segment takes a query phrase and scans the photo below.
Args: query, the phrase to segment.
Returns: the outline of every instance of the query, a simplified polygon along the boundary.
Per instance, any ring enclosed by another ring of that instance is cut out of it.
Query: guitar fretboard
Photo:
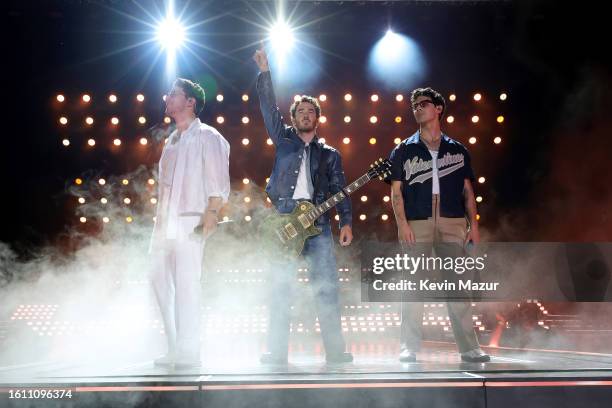
[[[315,207],[313,210],[306,214],[306,218],[311,222],[312,222],[346,198],[348,194],[349,195],[353,193],[360,188],[369,182],[373,178],[366,173],[347,186],[341,191],[335,194],[328,199],[324,202]]]

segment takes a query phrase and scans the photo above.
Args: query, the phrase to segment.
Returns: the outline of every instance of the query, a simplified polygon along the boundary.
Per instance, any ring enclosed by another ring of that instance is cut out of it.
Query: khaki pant
[[[449,256],[461,256],[464,252],[463,247],[467,232],[467,222],[465,218],[448,218],[440,217],[439,200],[439,195],[433,195],[432,202],[432,216],[425,220],[411,220],[409,223],[414,233],[416,242],[420,244],[426,244],[424,256],[431,256],[434,251],[436,256],[444,257]],[[471,309],[471,302],[447,302],[448,312],[454,336],[460,353],[468,351],[479,347],[473,325]],[[422,337],[423,302],[403,302],[401,311],[402,317],[400,340],[402,350],[406,349],[415,352],[420,349]],[[453,243],[457,246],[436,246],[437,243]],[[419,244],[419,250],[422,251],[423,247]]]

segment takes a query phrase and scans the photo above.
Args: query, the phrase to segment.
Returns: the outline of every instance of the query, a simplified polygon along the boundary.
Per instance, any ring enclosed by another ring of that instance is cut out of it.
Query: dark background
[[[449,135],[465,143],[474,131],[483,142],[469,146],[477,175],[487,175],[487,182],[477,190],[486,200],[479,206],[483,227],[499,240],[610,241],[612,231],[609,156],[611,151],[609,17],[596,2],[535,1],[495,2],[320,2],[288,3],[304,21],[322,20],[303,29],[318,46],[343,58],[323,54],[322,64],[327,74],[313,83],[280,91],[279,102],[285,113],[293,92],[333,95],[325,114],[339,122],[346,111],[340,97],[350,90],[359,102],[352,106],[351,145],[343,152],[341,124],[321,128],[321,136],[342,151],[348,180],[358,177],[373,159],[390,154],[393,137],[407,138],[415,129],[407,103],[400,114],[405,118],[401,126],[380,124],[376,148],[368,146],[369,95],[379,88],[366,76],[366,56],[388,25],[419,42],[429,66],[425,82],[445,94],[456,93],[459,101],[448,108],[458,123],[442,126]],[[54,100],[58,91],[67,96],[74,122],[81,122],[77,99],[86,91],[100,102],[95,113],[103,118],[111,114],[105,97],[113,91],[121,98],[114,111],[136,117],[132,96],[141,91],[148,98],[143,111],[151,125],[162,119],[161,106],[153,95],[163,95],[163,58],[153,65],[156,47],[152,44],[115,53],[118,49],[150,38],[149,28],[125,16],[148,19],[136,3],[125,1],[48,1],[9,1],[3,3],[5,113],[2,152],[2,200],[4,211],[0,239],[23,256],[55,242],[76,227],[74,198],[66,193],[74,178],[131,173],[142,164],[152,166],[157,159],[153,145],[147,153],[133,153],[126,140],[137,141],[143,130],[126,124],[121,131],[125,147],[119,154],[106,147],[86,148],[84,141],[91,136],[112,140],[111,131],[100,125],[89,131],[74,125],[62,130],[56,123],[61,112]],[[231,168],[232,181],[238,186],[244,176],[262,186],[271,168],[272,150],[267,148],[253,85],[257,72],[251,57],[256,41],[264,36],[264,30],[244,20],[259,21],[254,11],[267,16],[273,9],[273,2],[214,1],[189,3],[186,14],[191,22],[217,16],[196,29],[196,38],[214,50],[197,49],[200,56],[215,72],[194,58],[179,67],[179,74],[202,81],[209,98],[201,118],[219,129],[232,145]],[[354,200],[356,213],[372,214],[364,224],[355,220],[355,234],[366,234],[381,228],[393,236],[392,209],[385,210],[392,218],[383,228],[377,218],[387,186],[372,184],[371,191],[377,198],[364,204]],[[471,95],[478,90],[485,96],[478,131],[470,130],[469,118],[475,110]],[[398,108],[393,103],[393,92],[378,91],[385,103],[380,109],[392,118]],[[161,2],[142,1],[137,4],[146,10],[164,7]],[[238,122],[243,113],[252,117],[248,130]],[[494,120],[500,112],[507,118],[502,127],[495,127]],[[503,144],[495,147],[490,141],[495,134],[503,136]],[[218,127],[213,119],[219,114],[226,116],[226,124]],[[220,91],[226,96],[223,104],[216,104],[213,96]],[[247,149],[241,147],[240,140],[248,135],[252,142]],[[61,145],[62,137],[70,137],[72,144],[68,150]],[[502,90],[510,95],[503,105],[497,97]],[[244,92],[252,97],[246,106],[239,101]],[[182,9],[185,3],[178,1],[175,9]]]

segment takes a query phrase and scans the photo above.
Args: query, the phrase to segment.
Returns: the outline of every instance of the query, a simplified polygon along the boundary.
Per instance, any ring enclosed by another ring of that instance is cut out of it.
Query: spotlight
[[[102,217],[104,218],[102,219],[104,223],[109,223],[110,219],[109,218],[105,216],[106,217]]]
[[[494,139],[494,143],[496,144],[500,144],[502,140],[501,137],[495,137]]]
[[[482,95],[480,93],[476,93],[475,95],[474,93],[473,99],[478,102],[479,101],[482,99]]]
[[[273,145],[273,142],[271,138],[267,138],[266,142],[268,146],[269,145]]]
[[[294,40],[293,33],[291,29],[286,23],[282,22],[278,22],[272,26],[269,32],[269,39],[274,49],[278,54],[282,55],[288,52],[293,46]]]
[[[146,122],[146,118],[144,116],[140,116],[138,120],[139,123],[141,124],[145,124]]]
[[[319,97],[319,101],[324,102],[327,100],[327,96],[325,94],[321,94]]]
[[[59,119],[59,123],[62,125],[66,125],[68,123],[68,119],[65,117],[60,117]]]
[[[82,101],[86,103],[90,102],[91,100],[91,99],[90,95],[86,94],[85,93],[82,97]]]
[[[120,124],[119,123],[119,119],[116,117],[112,117],[111,120],[111,124],[116,125]]]
[[[323,144],[325,144],[326,140],[325,138],[319,138],[319,141]]]
[[[472,116],[471,120],[473,123],[477,123],[479,121],[479,117],[477,115],[473,115],[475,116]]]
[[[219,94],[216,96],[216,100],[219,102],[223,102],[224,98],[225,97],[221,94]]]
[[[113,94],[109,95],[109,98],[108,98],[111,103],[113,103],[117,102],[117,96]]]
[[[123,202],[127,205],[129,205],[131,203],[131,199],[127,197],[125,198],[124,198]]]
[[[138,94],[136,97],[137,101],[139,102],[143,102],[145,98],[143,94]]]
[[[344,144],[348,144],[350,143],[350,139],[349,137],[345,137],[344,139],[343,137],[343,142]]]
[[[243,184],[245,184],[245,185],[249,184],[250,180],[248,178],[244,178],[243,180]]]
[[[67,147],[70,145],[70,141],[67,139],[63,139],[62,142],[63,145]]]
[[[372,102],[377,102],[379,100],[379,96],[376,94],[372,94],[370,98]]]
[[[65,99],[64,95],[60,94],[59,94],[56,96],[56,100],[59,102],[64,102],[65,100]]]
[[[365,214],[361,214],[359,217],[359,218],[361,221],[365,221],[367,217],[366,216]]]
[[[155,180],[151,178],[150,179],[149,178],[147,182],[149,185],[153,185],[155,184]]]
[[[85,122],[86,124],[91,126],[94,122],[94,119],[91,117],[87,117],[85,120]]]
[[[119,139],[114,139],[113,144],[116,146],[120,146],[121,144],[121,140]]]
[[[225,120],[223,116],[218,116],[216,119],[217,123],[219,124],[223,124]]]
[[[322,125],[323,124],[327,122],[327,117],[322,115],[322,116],[319,117],[319,121]]]
[[[160,23],[157,29],[157,34],[156,38],[163,48],[172,52],[181,46],[185,38],[185,31],[180,22],[171,17],[170,17]]]
[[[78,201],[80,204],[84,204],[86,202],[85,198],[81,197],[80,198],[79,196]]]
[[[94,139],[90,138],[89,140],[88,138],[88,145],[92,147],[95,146],[95,142],[96,143]]]
[[[242,144],[245,146],[247,146],[250,142],[248,138],[243,138],[242,140]]]
[[[394,144],[399,144],[401,143],[401,139],[398,137],[394,139]]]
[[[454,122],[454,117],[452,116],[448,116],[447,119],[447,123],[449,123],[449,124]]]
[[[396,95],[396,98],[395,98],[397,102],[402,102],[404,100],[404,96],[401,94]]]
[[[244,198],[244,202],[246,203],[250,203],[251,199],[251,198],[247,196],[247,197]]]
[[[386,214],[383,214],[381,217],[382,221],[387,221],[389,218],[390,217]]]
[[[338,221],[339,221],[339,215],[336,214],[334,217],[335,220]]]
[[[372,145],[375,145],[377,141],[377,139],[373,137],[369,139],[369,143]]]
[[[98,181],[98,182],[100,185],[104,185],[106,184],[106,180],[102,178],[101,177]]]
[[[154,197],[153,196],[150,200],[151,204],[157,204],[157,199]]]
[[[502,117],[501,115],[497,117],[497,122],[501,124],[502,123],[503,123],[505,119],[503,115]]]
[[[252,218],[250,218],[252,217],[248,215],[244,217],[245,221],[250,222]]]
[[[376,124],[378,122],[378,118],[375,116],[371,116],[370,119],[370,123],[372,124]]]
[[[477,214],[476,216],[476,220],[479,221],[481,217],[480,214]]]
[[[402,122],[402,120],[401,116],[396,116],[394,120],[396,124],[397,123],[398,124]]]
[[[245,117],[242,117],[242,123],[244,124],[248,124],[250,120],[249,119],[247,116],[243,116]]]
[[[500,100],[505,101],[507,99],[507,95],[506,93],[502,93],[501,95],[500,93]]]
[[[80,217],[80,219],[79,219],[81,223],[86,223],[87,221],[86,217]]]
[[[351,119],[351,117],[349,116],[345,116],[344,118],[344,122],[346,123],[350,123]]]
[[[76,178],[74,182],[75,182],[76,185],[81,185],[83,182],[81,178]]]
[[[479,177],[478,180],[479,183],[481,184],[485,183],[486,180],[485,177]]]
[[[347,93],[346,95],[345,93],[344,100],[348,102],[352,100],[352,95],[349,93]]]
[[[103,197],[100,199],[100,202],[103,204],[107,204],[108,202],[107,198]]]
[[[129,184],[129,180],[127,179],[123,179],[122,182],[123,185],[127,185]]]
[[[390,197],[386,195],[383,197],[383,201],[385,202],[389,202],[390,201]]]
[[[476,202],[480,203],[481,202],[483,201],[483,197],[481,196],[477,196],[476,198]]]
[[[140,140],[140,144],[142,145],[146,145],[148,144],[148,140],[146,138],[142,137]]]
[[[362,202],[367,202],[368,198],[367,196],[363,195],[364,196],[360,196],[362,197],[360,198]]]
[[[450,102],[451,101],[455,101],[456,100],[456,96],[455,94],[451,94],[449,97]]]
[[[250,99],[249,98],[248,94],[243,94],[242,97],[242,101],[244,102],[246,102]]]
[[[134,220],[133,219],[131,216],[127,216],[126,218],[126,222],[129,223],[130,223]]]
[[[266,179],[266,183],[268,183],[270,179],[269,177],[267,178]]]
[[[477,141],[476,137],[470,137],[469,139],[469,143],[471,144],[475,144]]]
[[[166,116],[165,118],[164,116],[164,123],[166,124],[170,124],[171,122],[171,118]]]

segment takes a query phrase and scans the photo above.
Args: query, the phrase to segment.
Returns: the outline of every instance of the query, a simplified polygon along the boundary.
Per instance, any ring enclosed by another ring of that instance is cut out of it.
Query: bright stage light
[[[400,144],[401,143],[401,139],[398,137],[394,139],[394,143],[396,144]]]
[[[319,121],[322,125],[323,124],[327,122],[327,117],[325,116],[320,116]]]
[[[250,180],[248,178],[244,178],[243,180],[243,184],[249,184]]]
[[[383,197],[383,201],[385,202],[389,202],[390,201],[390,197],[386,195]]]
[[[352,95],[349,93],[347,93],[346,95],[345,93],[344,100],[348,102],[352,100]]]
[[[113,103],[117,102],[117,96],[113,94],[109,95],[109,100],[112,104]]]
[[[140,139],[140,144],[144,146],[145,145],[147,145],[148,141],[147,139],[143,137],[143,138]]]
[[[83,182],[81,178],[76,178],[75,180],[75,184],[77,185],[81,185]]]
[[[365,221],[367,217],[366,216],[365,214],[361,214],[359,217],[359,218],[361,221]]]
[[[242,144],[245,146],[249,144],[250,142],[248,138],[243,138],[242,140]]]
[[[116,146],[120,146],[121,144],[121,140],[119,139],[114,139],[113,144]]]
[[[163,48],[172,51],[176,50],[181,46],[185,39],[185,32],[184,28],[178,20],[176,20],[170,16],[165,20],[160,23],[157,29],[156,38]]]
[[[244,201],[245,203],[249,203],[251,202],[251,198],[247,196],[248,197],[244,197]]]
[[[105,216],[105,218],[104,216],[102,220],[104,223],[108,223],[110,220],[109,218]]]
[[[124,198],[123,202],[127,205],[129,205],[131,203],[131,199],[127,197],[125,198]]]
[[[100,199],[100,202],[103,204],[107,204],[108,202],[107,198],[103,197]]]
[[[469,139],[469,143],[471,144],[475,144],[477,141],[476,137],[470,137]]]
[[[106,180],[102,178],[101,177],[98,181],[100,185],[104,185],[106,184]]]
[[[321,94],[319,97],[319,101],[321,102],[325,102],[327,100],[327,96],[325,94]]]
[[[65,100],[65,99],[64,95],[60,94],[58,94],[56,98],[58,102],[64,102]]]
[[[80,217],[80,222],[82,223],[86,223],[87,221],[86,217]]]
[[[148,181],[147,181],[149,185],[153,185],[155,184],[155,180],[151,178],[152,179],[148,179]]]
[[[244,102],[248,102],[249,98],[248,94],[243,94],[242,97],[242,101]]]
[[[368,69],[373,76],[387,88],[394,88],[398,90],[409,89],[424,76],[426,69],[425,64],[425,60],[416,42],[408,37],[388,30],[384,36],[375,45],[370,54],[368,65]]]
[[[293,33],[291,29],[287,23],[283,22],[278,22],[272,26],[269,32],[269,39],[275,51],[282,54],[287,53],[293,46],[294,42],[294,38]]]
[[[82,97],[82,101],[86,103],[90,102],[91,100],[91,99],[90,95],[86,94],[85,93]]]
[[[398,124],[402,122],[402,120],[401,116],[396,116],[394,120],[396,124],[397,123]]]
[[[478,102],[479,101],[482,99],[482,95],[480,93],[476,93],[475,95],[474,93],[473,99]]]
[[[138,120],[139,123],[141,124],[145,124],[146,122],[146,118],[144,116],[140,116]]]
[[[225,97],[221,94],[219,94],[216,96],[216,100],[219,102],[223,102],[224,98]]]
[[[370,119],[370,123],[374,124],[378,122],[378,118],[375,116],[371,116]]]
[[[452,116],[448,116],[447,119],[447,121],[449,124],[454,122],[454,117]]]
[[[250,120],[249,119],[247,116],[243,116],[245,117],[242,117],[242,123],[244,124],[248,124]]]
[[[111,119],[111,123],[114,125],[118,125],[119,123],[119,119],[116,117],[112,117]]]
[[[63,145],[66,146],[66,147],[70,145],[70,141],[67,139],[63,139],[62,142]]]
[[[87,143],[88,143],[88,145],[93,147],[94,145],[95,147],[95,143],[96,143],[94,139],[89,139]]]
[[[504,121],[504,117],[502,116],[498,116],[497,118],[497,122],[499,123],[503,123]]]
[[[398,102],[402,102],[404,98],[402,94],[398,94],[397,96],[396,94],[396,101]]]
[[[81,197],[80,198],[79,196],[78,201],[80,204],[84,204],[86,202],[85,198]]]
[[[381,217],[381,218],[383,221],[387,221],[389,218],[387,214],[383,214]]]
[[[478,182],[482,184],[483,182],[484,184],[486,180],[485,177],[479,177],[478,180]]]
[[[451,94],[449,97],[450,102],[451,101],[455,101],[456,100],[456,96],[455,94]]]
[[[479,121],[479,117],[477,115],[473,115],[475,116],[472,116],[471,120],[473,123],[477,123]]]
[[[494,139],[494,143],[496,144],[500,144],[502,140],[501,137],[495,137]]]
[[[217,123],[219,124],[223,124],[225,120],[223,116],[218,116],[216,119]]]
[[[500,96],[500,100],[505,101],[507,99],[507,95],[506,93],[502,93]]]
[[[65,117],[60,117],[59,122],[62,125],[66,125],[68,123],[68,119]]]
[[[369,143],[372,145],[375,145],[377,141],[377,139],[373,137],[369,139]]]
[[[377,102],[379,100],[379,96],[376,94],[371,95],[371,98],[370,98],[372,102]]]
[[[164,123],[169,124],[171,123],[171,118],[166,116],[165,118],[164,116]]]
[[[143,94],[138,94],[136,97],[137,101],[139,102],[143,102],[145,98]]]
[[[129,184],[129,180],[127,179],[123,179],[122,182],[123,185],[127,185]]]
[[[157,204],[157,199],[154,197],[150,199],[151,204],[155,204],[153,205]]]
[[[483,197],[481,196],[477,196],[476,198],[476,202],[480,203],[481,202],[483,201]]]
[[[272,139],[268,138],[267,139],[266,141],[267,145],[273,145],[273,143]]]
[[[325,144],[326,140],[325,138],[319,138],[320,143]]]
[[[360,197],[361,201],[363,202],[367,202],[368,198],[368,197],[364,195]]]
[[[349,116],[345,116],[344,118],[344,122],[347,123],[349,123],[351,121],[351,117]]]
[[[344,144],[348,144],[350,143],[350,139],[349,137],[345,137],[344,139],[343,137],[343,142]]]
[[[85,120],[86,124],[88,125],[92,125],[94,123],[94,119],[91,117],[87,117]]]

